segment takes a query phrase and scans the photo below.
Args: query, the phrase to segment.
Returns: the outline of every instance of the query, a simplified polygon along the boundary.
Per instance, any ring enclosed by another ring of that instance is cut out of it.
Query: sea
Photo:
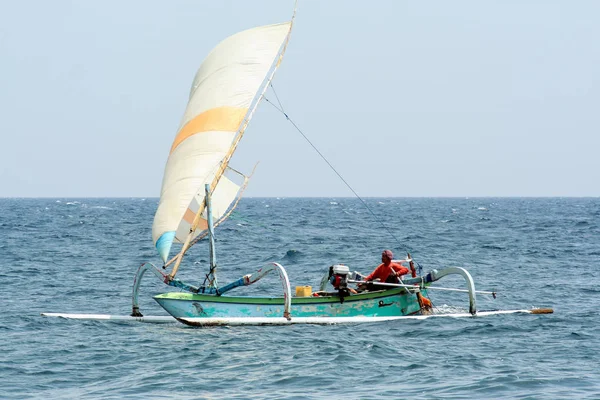
[[[226,283],[276,261],[286,267],[292,286],[312,285],[314,291],[330,265],[344,263],[354,271],[369,273],[379,264],[383,249],[391,249],[398,259],[410,252],[423,273],[452,266],[464,267],[472,274],[477,290],[497,291],[497,298],[484,294],[477,295],[478,310],[513,310],[553,307],[553,315],[512,314],[462,318],[445,317],[344,325],[253,326],[194,328],[177,322],[159,323],[72,320],[40,316],[46,312],[128,315],[131,311],[132,283],[138,267],[146,261],[162,266],[152,244],[151,227],[158,200],[154,198],[0,198],[0,274],[2,301],[0,320],[0,399],[496,399],[600,399],[600,271],[600,198],[244,198],[229,218],[215,230],[219,282]],[[194,285],[201,283],[208,268],[208,243],[201,240],[187,253],[177,277]],[[150,273],[141,282],[140,304],[143,315],[166,315],[151,296],[171,290]],[[448,314],[468,311],[468,296],[463,292],[429,291],[436,313]],[[275,273],[252,286],[235,289],[239,295],[279,295],[282,288]],[[437,287],[466,288],[461,276],[450,276],[435,283]]]

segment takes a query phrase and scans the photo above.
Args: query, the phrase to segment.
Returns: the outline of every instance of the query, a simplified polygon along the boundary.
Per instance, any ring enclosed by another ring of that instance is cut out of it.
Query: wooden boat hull
[[[362,293],[345,297],[343,302],[336,296],[312,297],[293,297],[291,303],[291,317],[383,317],[413,315],[421,311],[415,294],[408,293],[403,289],[394,289]],[[171,292],[154,296],[155,300],[171,315],[176,318],[255,317],[282,317],[284,310],[284,297],[244,297],[222,296],[181,292]],[[426,295],[426,291],[422,290],[422,294]]]

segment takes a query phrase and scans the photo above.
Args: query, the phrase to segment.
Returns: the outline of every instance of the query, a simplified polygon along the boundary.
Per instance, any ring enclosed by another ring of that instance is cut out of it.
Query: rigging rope
[[[271,81],[270,86],[279,104],[279,108],[274,104],[265,96],[264,99],[267,103],[272,105],[276,109],[283,114],[286,118],[310,145],[337,175],[357,198],[388,233],[396,242],[400,248],[402,250],[408,253],[409,251],[397,238],[392,232],[357,193],[317,148],[287,114],[284,110],[280,100]],[[418,262],[417,262],[419,270],[423,270]]]

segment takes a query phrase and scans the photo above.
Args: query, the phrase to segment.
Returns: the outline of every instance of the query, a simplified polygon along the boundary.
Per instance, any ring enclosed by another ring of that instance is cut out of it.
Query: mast
[[[289,31],[281,48],[271,67],[271,71],[267,78],[262,82],[262,89],[258,89],[260,94],[254,100],[236,135],[228,152],[223,159],[210,185],[211,194],[215,189],[226,169],[255,111],[263,97],[281,62],[288,44],[290,37],[296,12],[296,4],[290,24]],[[191,241],[200,221],[202,214],[206,208],[207,202],[205,197],[196,214],[192,223],[188,234],[179,253],[173,258],[165,264],[165,268],[175,260],[175,264],[171,272],[168,276],[170,280],[175,277],[184,255],[191,245]],[[212,225],[208,223],[209,227]]]
[[[209,237],[210,266],[210,271],[208,277],[209,283],[209,287],[213,287],[217,288],[218,286],[216,275],[216,266],[217,268],[216,259],[215,244],[214,233],[213,220],[211,200],[211,193],[209,184],[205,184],[205,197]]]

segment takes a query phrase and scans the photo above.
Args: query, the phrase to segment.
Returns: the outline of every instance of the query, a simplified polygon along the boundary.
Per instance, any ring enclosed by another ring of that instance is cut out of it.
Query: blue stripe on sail
[[[157,249],[159,254],[163,260],[163,262],[166,262],[169,255],[172,244],[175,237],[176,231],[170,231],[162,234],[157,241],[155,245]]]

